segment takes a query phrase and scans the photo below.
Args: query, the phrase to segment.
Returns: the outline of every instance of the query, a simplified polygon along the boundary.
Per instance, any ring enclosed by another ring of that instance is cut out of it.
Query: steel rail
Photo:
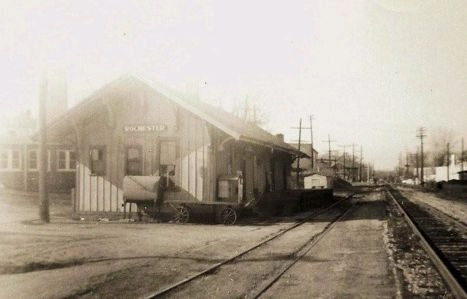
[[[207,274],[211,273],[222,266],[252,251],[277,238],[281,236],[287,232],[298,227],[302,225],[309,220],[324,213],[339,204],[353,197],[356,194],[351,194],[351,195],[343,199],[336,202],[322,210],[317,212],[313,213],[280,231],[274,234],[268,238],[237,254],[223,261],[219,262],[204,270],[171,285],[159,291],[154,292],[143,297],[145,299],[151,299],[159,297],[187,283]]]
[[[435,251],[415,224],[410,216],[405,210],[401,204],[397,201],[395,197],[389,189],[386,189],[386,192],[397,206],[399,211],[401,212],[409,226],[417,237],[419,238],[421,246],[422,246],[439,272],[445,282],[448,286],[451,291],[456,298],[467,298],[467,295],[463,288],[449,270],[445,264]]]
[[[333,229],[337,222],[344,218],[350,211],[354,207],[356,203],[354,203],[343,213],[334,219],[328,224],[326,226],[323,230],[314,236],[305,244],[297,252],[303,251],[296,255],[295,259],[280,271],[274,278],[269,281],[267,285],[257,292],[252,298],[257,299],[263,294],[281,278],[289,269],[299,261],[307,254],[308,254],[313,247],[328,233]],[[307,248],[304,250],[302,249]]]
[[[434,211],[434,213],[438,214],[439,217],[441,217],[449,219],[448,221],[452,222],[453,223],[457,226],[461,228],[462,230],[467,231],[467,226],[465,223],[458,219],[453,217],[453,216],[446,213],[435,207],[425,203],[423,203],[419,205],[422,206],[423,206],[427,209]]]

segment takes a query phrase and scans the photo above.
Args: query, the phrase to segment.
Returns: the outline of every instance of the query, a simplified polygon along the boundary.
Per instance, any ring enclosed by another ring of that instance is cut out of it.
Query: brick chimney
[[[279,141],[284,142],[284,134],[280,133],[275,135],[277,136],[276,137]]]

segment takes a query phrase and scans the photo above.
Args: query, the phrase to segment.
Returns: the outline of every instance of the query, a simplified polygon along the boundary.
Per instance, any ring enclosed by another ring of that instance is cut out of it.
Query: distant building
[[[30,111],[26,111],[13,119],[7,125],[7,131],[0,136],[0,184],[7,188],[25,191],[38,191],[38,166],[39,162],[38,147],[38,143],[31,138],[32,134],[38,130],[37,121],[32,115]],[[48,158],[47,166],[48,170],[48,190],[52,192],[68,192],[74,187],[75,181],[75,174],[76,160],[74,147],[63,138],[62,140],[57,140],[53,143],[49,142],[47,146]],[[46,106],[47,116],[48,123],[52,122],[59,116],[64,114],[67,108],[67,99],[66,82],[63,76],[56,75],[48,79]]]
[[[314,174],[304,178],[304,188],[307,189],[319,189],[332,188],[332,185],[333,177],[318,174]]]
[[[459,173],[463,170],[467,170],[467,162],[463,162],[463,166],[461,163],[456,163],[456,159],[455,155],[451,155],[449,163],[449,166],[443,166],[435,167],[435,180],[436,182],[453,180],[459,180],[460,178]]]
[[[424,182],[431,181],[435,181],[436,179],[436,174],[435,167],[425,167],[423,168],[424,178]],[[421,167],[413,169],[413,171],[414,179],[418,181],[417,182],[421,179],[417,176],[421,176]]]
[[[302,157],[299,162],[298,159],[295,159],[292,166],[291,174],[293,178],[293,185],[296,187],[304,187],[304,177],[308,176],[317,172],[319,168],[318,165],[318,153],[315,149],[311,150],[313,146],[309,143],[300,143],[300,150],[308,155],[308,157]],[[299,165],[299,173],[300,171],[298,186],[297,183],[297,173],[298,163]],[[298,150],[298,143],[288,143],[292,146]]]
[[[4,187],[24,191],[38,191],[38,166],[39,162],[38,147],[38,143],[32,140],[30,136],[35,130],[35,121],[31,116],[29,112],[21,115],[11,124],[8,134],[0,136],[0,182]],[[48,154],[48,160],[47,164],[48,172],[48,189],[52,192],[69,192],[74,185],[76,160],[73,146],[64,142],[59,143],[48,143],[47,148]]]
[[[311,150],[312,146],[310,143],[301,143],[300,146],[300,151],[307,153],[309,157],[303,158],[300,159],[300,168],[302,172],[302,175],[308,175],[312,173],[316,170],[317,166],[318,153],[315,149]],[[292,165],[292,169],[294,172],[297,168],[297,165],[298,161],[296,159]],[[289,143],[289,144],[297,149],[298,149],[298,143]]]

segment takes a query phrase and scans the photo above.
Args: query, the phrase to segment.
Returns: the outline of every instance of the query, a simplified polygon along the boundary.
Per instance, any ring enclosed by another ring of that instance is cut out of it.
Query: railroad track
[[[161,290],[156,291],[143,298],[162,298],[169,297],[182,288],[186,288],[190,284],[217,271],[222,267],[234,264],[247,255],[252,253],[256,250],[279,238],[283,237],[288,233],[298,228],[321,215],[332,210],[339,211],[335,217],[320,231],[307,240],[293,252],[288,254],[292,258],[281,265],[281,269],[275,269],[274,274],[270,275],[266,281],[262,282],[260,286],[256,286],[254,290],[249,290],[248,298],[257,298],[270,288],[277,281],[296,263],[311,250],[312,247],[328,232],[334,227],[335,223],[342,219],[356,203],[350,200],[355,194],[333,204],[326,208],[310,215],[300,220],[266,239],[243,251],[231,257],[185,279],[177,282]]]
[[[389,196],[395,203],[404,216],[416,235],[420,238],[421,244],[427,252],[434,264],[453,293],[458,298],[467,298],[467,228],[463,223],[447,215],[436,209],[416,204],[401,195],[399,191],[391,188],[386,191]]]

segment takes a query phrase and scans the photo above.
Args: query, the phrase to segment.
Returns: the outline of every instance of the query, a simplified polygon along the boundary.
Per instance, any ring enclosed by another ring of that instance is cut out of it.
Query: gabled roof
[[[135,77],[127,75],[109,83],[85,99],[79,104],[71,109],[64,115],[60,117],[49,125],[49,131],[51,132],[64,130],[63,128],[72,126],[70,120],[76,118],[84,117],[103,104],[103,94],[112,89],[126,86],[129,84],[143,85],[161,94],[174,103],[194,114],[235,139],[244,141],[250,143],[258,144],[278,150],[284,151],[299,156],[308,156],[307,154],[291,146],[270,133],[255,125],[247,122],[221,109],[199,101],[189,101],[184,99],[175,92],[159,84]]]
[[[301,151],[303,151],[310,152],[311,144],[309,143],[301,143],[300,145]],[[296,142],[289,142],[288,144],[298,149],[298,143]],[[318,154],[318,152],[313,146],[313,153]]]

